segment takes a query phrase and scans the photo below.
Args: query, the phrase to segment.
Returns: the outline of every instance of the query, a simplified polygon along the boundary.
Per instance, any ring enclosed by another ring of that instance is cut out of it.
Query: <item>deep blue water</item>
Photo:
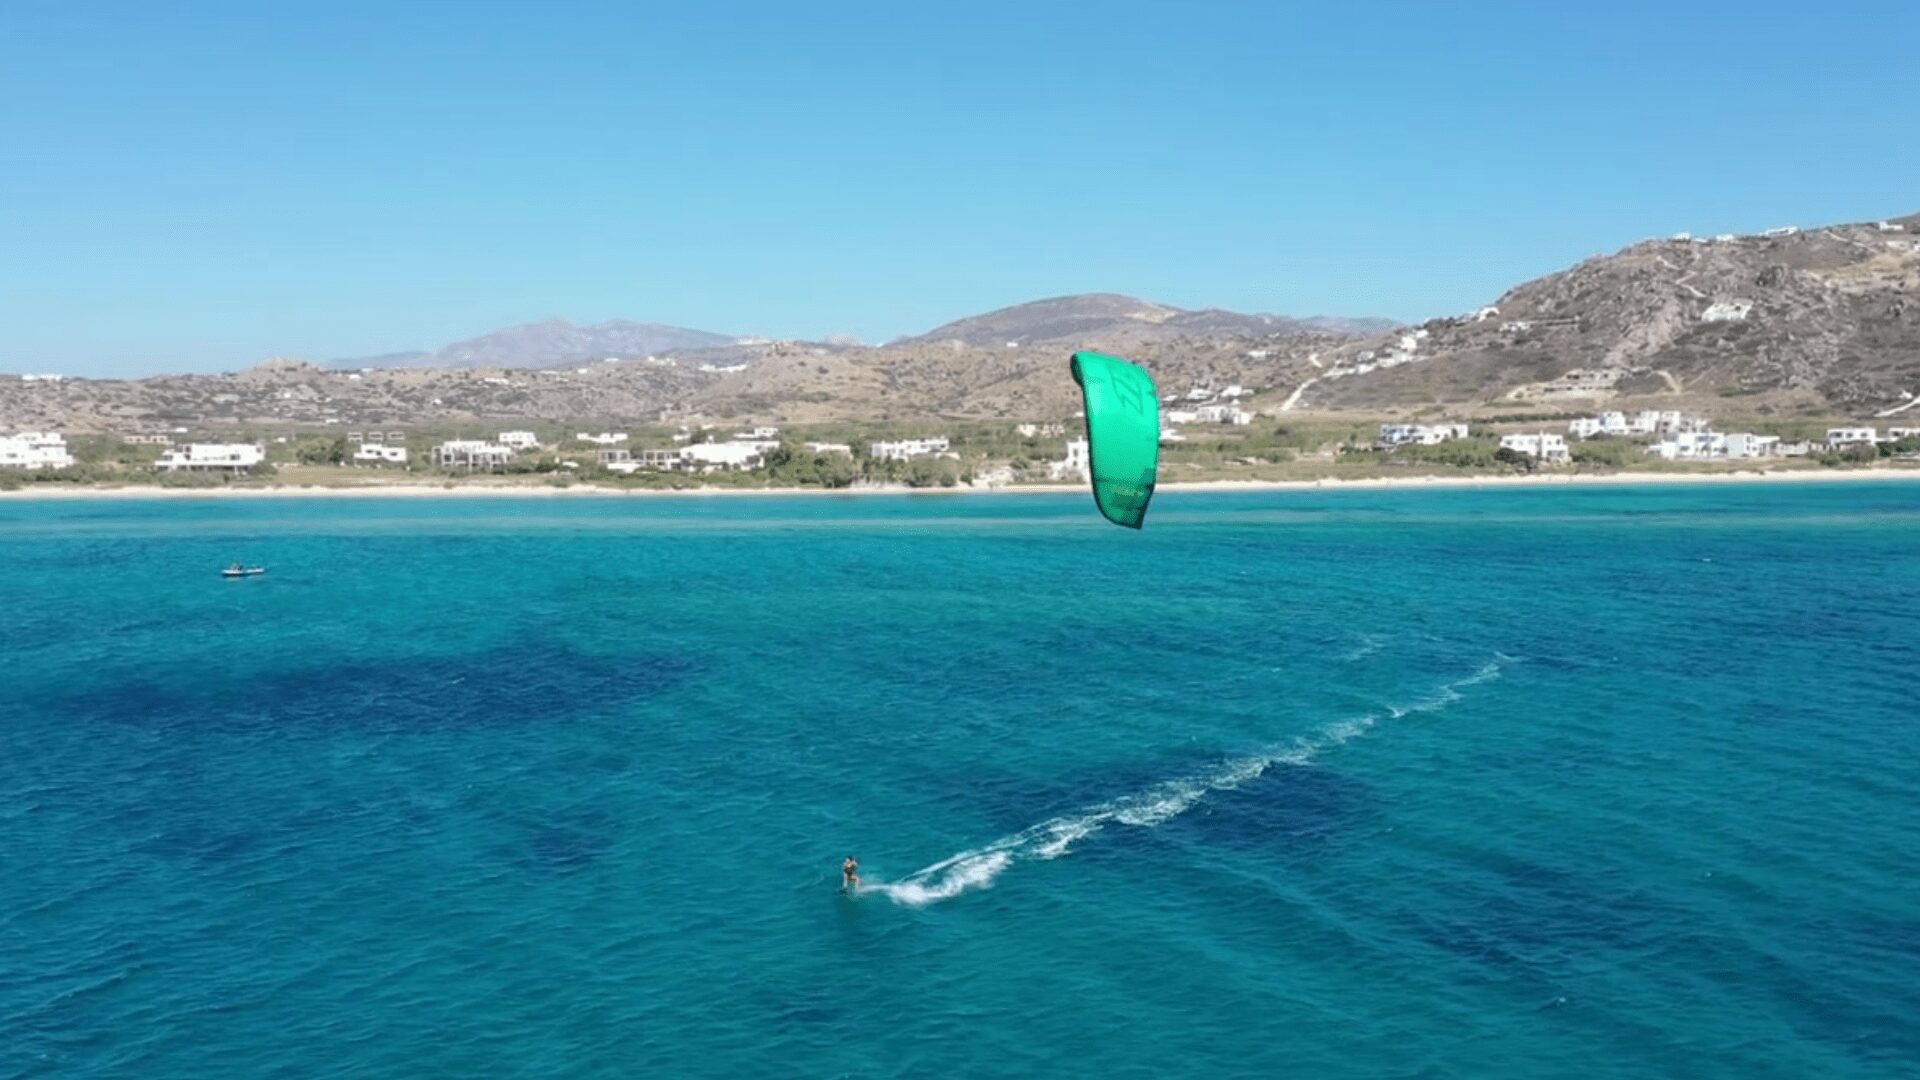
[[[0,1075],[181,1077],[688,1076],[1914,1077],[1920,1067],[1920,483],[1161,496],[1141,534],[1104,525],[1084,497],[0,502]],[[838,895],[838,861],[860,856],[869,890]],[[270,565],[264,579],[223,582],[216,570],[236,558]]]

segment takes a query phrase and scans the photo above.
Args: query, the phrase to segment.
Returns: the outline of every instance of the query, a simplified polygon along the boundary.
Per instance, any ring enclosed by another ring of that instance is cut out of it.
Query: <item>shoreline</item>
[[[747,488],[627,489],[584,484],[556,487],[539,484],[492,484],[394,483],[331,487],[288,485],[216,488],[178,488],[147,485],[107,486],[63,485],[32,484],[13,491],[0,491],[0,502],[15,501],[296,498],[613,498],[861,497],[1007,495],[1084,493],[1087,484],[1042,484],[992,487],[914,488],[903,486],[834,489],[812,488]],[[1596,474],[1326,478],[1310,480],[1247,480],[1171,481],[1158,485],[1157,492],[1208,493],[1247,493],[1272,491],[1397,490],[1553,487],[1656,486],[1666,484],[1807,483],[1920,481],[1920,469],[1879,468],[1873,469],[1768,471],[1750,470],[1704,473],[1625,472]]]

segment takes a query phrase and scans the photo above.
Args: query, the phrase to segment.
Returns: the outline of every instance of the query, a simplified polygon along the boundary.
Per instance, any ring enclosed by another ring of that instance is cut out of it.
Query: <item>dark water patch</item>
[[[1476,860],[1480,873],[1465,879],[1454,877],[1436,886],[1432,904],[1407,916],[1421,940],[1480,965],[1509,972],[1551,973],[1580,955],[1621,954],[1647,947],[1659,938],[1678,913],[1639,889],[1606,890],[1570,872],[1525,859],[1484,855]]]
[[[619,823],[611,813],[591,806],[544,813],[519,823],[521,836],[511,861],[522,870],[547,876],[566,876],[584,871],[601,862],[615,846],[619,832]]]
[[[400,732],[507,726],[559,721],[664,694],[697,675],[698,665],[684,656],[658,654],[604,655],[533,641],[466,654],[350,660],[330,665],[250,672],[229,669],[137,675],[101,680],[100,688],[54,700],[50,705],[57,715],[173,732],[247,732],[265,729],[304,733],[345,729]]]

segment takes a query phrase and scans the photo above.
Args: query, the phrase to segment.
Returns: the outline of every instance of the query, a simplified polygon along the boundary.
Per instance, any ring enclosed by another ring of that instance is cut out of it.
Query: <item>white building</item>
[[[392,446],[381,443],[362,443],[354,454],[352,460],[358,463],[406,464],[408,460],[408,449],[403,446]]]
[[[1170,410],[1164,415],[1169,423],[1215,423],[1242,426],[1252,424],[1253,414],[1233,403],[1199,405],[1195,408]]]
[[[1653,435],[1661,429],[1661,412],[1645,410],[1630,414],[1619,411],[1606,411],[1591,417],[1577,419],[1569,423],[1569,434],[1576,438],[1585,439],[1603,436],[1610,437],[1632,437]],[[1682,414],[1672,413],[1677,418]]]
[[[907,460],[918,457],[940,455],[950,453],[950,440],[947,436],[932,438],[874,442],[870,444],[870,456],[878,460]]]
[[[1025,438],[1052,437],[1064,436],[1065,428],[1063,424],[1055,423],[1040,424],[1028,423],[1016,424],[1016,433]]]
[[[1654,427],[1654,432],[1661,435],[1686,432],[1700,432],[1707,431],[1711,425],[1705,417],[1695,414],[1671,410],[1657,412]]]
[[[122,436],[122,442],[129,445],[145,445],[170,446],[173,440],[171,436],[164,434],[131,434]]]
[[[442,468],[492,469],[504,466],[512,461],[516,451],[506,446],[481,440],[450,440],[437,445],[433,451],[433,463]]]
[[[679,452],[687,467],[702,471],[751,469],[758,466],[763,461],[763,451],[759,445],[738,442],[695,444],[680,448]]]
[[[537,436],[532,431],[502,431],[497,438],[498,444],[517,451],[536,449],[540,446]]]
[[[1649,446],[1646,453],[1668,460],[1683,459],[1701,459],[1725,457],[1727,450],[1727,436],[1722,433],[1704,432],[1676,432]]]
[[[155,468],[162,471],[217,472],[242,473],[265,462],[265,448],[258,444],[196,444],[164,451],[155,462]]]
[[[25,432],[12,436],[0,436],[0,468],[30,470],[69,468],[75,463],[61,434],[49,432]]]
[[[852,456],[851,444],[823,442],[809,442],[804,445],[809,451],[818,455],[836,454]]]
[[[1871,446],[1877,443],[1877,432],[1874,427],[1830,428],[1825,436],[1829,449],[1840,450],[1858,446]]]
[[[1877,230],[1883,233],[1894,232],[1903,232],[1905,227],[1901,224],[1888,222],[1889,221],[1878,221],[1876,225]]]
[[[1070,440],[1066,445],[1066,454],[1065,459],[1049,463],[1048,472],[1049,478],[1056,480],[1088,478],[1090,471],[1090,445],[1087,439]]]
[[[745,432],[736,432],[733,437],[737,440],[773,440],[777,438],[780,430],[778,426],[760,426]]]
[[[1885,441],[1896,442],[1912,438],[1920,438],[1920,427],[1892,427],[1887,430]]]
[[[1761,235],[1768,238],[1776,238],[1794,235],[1800,231],[1797,226],[1784,226],[1767,229]]]
[[[1449,423],[1433,425],[1403,424],[1381,424],[1380,446],[1390,448],[1405,445],[1436,445],[1449,440],[1468,437],[1468,425],[1463,423]]]
[[[1499,448],[1524,454],[1550,464],[1564,463],[1571,459],[1565,437],[1557,434],[1539,433],[1535,434],[1514,434],[1502,435]]]
[[[604,432],[598,434],[578,433],[576,437],[579,441],[599,445],[608,446],[624,444],[630,439],[628,433],[608,433]]]
[[[1780,437],[1743,432],[1726,434],[1724,443],[1725,455],[1730,458],[1750,459],[1776,456],[1779,451]]]

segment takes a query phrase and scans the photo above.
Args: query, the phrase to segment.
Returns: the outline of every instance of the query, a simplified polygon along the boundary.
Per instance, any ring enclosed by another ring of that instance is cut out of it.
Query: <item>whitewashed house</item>
[[[913,458],[946,454],[950,452],[950,439],[946,437],[871,442],[869,448],[870,456],[877,460],[909,460]]]
[[[627,443],[629,439],[628,433],[616,433],[605,432],[597,434],[579,433],[575,436],[579,441],[602,446],[613,446]]]
[[[1379,444],[1386,449],[1405,445],[1437,445],[1451,439],[1468,438],[1468,425],[1463,423],[1448,423],[1432,425],[1406,424],[1382,424]]]
[[[1746,432],[1728,433],[1724,439],[1725,457],[1741,459],[1753,459],[1777,456],[1781,439],[1777,436],[1762,435]]]
[[[437,445],[433,451],[433,461],[436,466],[445,468],[484,469],[489,470],[505,466],[515,458],[515,450],[501,444],[479,440],[450,440]]]
[[[241,473],[265,463],[265,448],[258,444],[195,444],[164,451],[155,462],[155,468],[160,471],[217,472]]]
[[[72,466],[75,462],[66,445],[63,434],[50,432],[24,432],[11,436],[0,436],[0,468],[25,470],[64,469]]]
[[[777,438],[780,430],[778,426],[760,426],[745,432],[735,432],[733,438],[737,440],[773,440]]]
[[[536,434],[530,431],[515,430],[502,432],[497,437],[498,444],[516,451],[537,449],[540,445]]]
[[[1533,434],[1510,434],[1501,436],[1499,448],[1527,455],[1548,464],[1560,464],[1570,460],[1570,452],[1564,436],[1555,434],[1537,433]]]
[[[1023,438],[1052,437],[1059,437],[1065,434],[1064,424],[1054,423],[1039,424],[1029,423],[1016,424],[1016,432]]]
[[[825,442],[808,442],[804,445],[811,452],[817,455],[842,455],[851,456],[852,450],[850,444]]]
[[[1695,432],[1675,432],[1648,447],[1647,453],[1667,460],[1720,458],[1727,456],[1727,436],[1721,433],[1699,431]]]
[[[1829,429],[1826,435],[1826,442],[1829,449],[1840,450],[1861,446],[1874,446],[1878,441],[1876,428],[1868,426]]]
[[[1070,440],[1066,445],[1066,455],[1064,459],[1049,463],[1048,470],[1049,478],[1055,480],[1078,479],[1087,479],[1090,473],[1090,442],[1084,439]]]
[[[353,455],[352,460],[357,463],[366,464],[406,464],[408,460],[408,451],[406,447],[389,445],[382,443],[367,442],[360,445]]]

